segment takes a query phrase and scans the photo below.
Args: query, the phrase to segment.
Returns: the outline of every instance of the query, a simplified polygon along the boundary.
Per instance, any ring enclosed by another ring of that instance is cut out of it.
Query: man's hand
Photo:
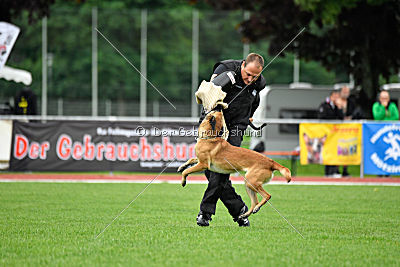
[[[385,108],[386,110],[388,106],[390,101],[390,96],[388,92],[386,91],[382,91],[381,93],[380,91],[379,97],[379,101]]]
[[[382,100],[381,103],[385,108],[387,108],[389,103],[390,102],[386,100]]]
[[[337,98],[334,102],[334,104],[339,108],[337,109],[342,109],[344,105],[344,104],[341,98]]]
[[[249,120],[252,124],[253,121],[253,118],[249,118]]]

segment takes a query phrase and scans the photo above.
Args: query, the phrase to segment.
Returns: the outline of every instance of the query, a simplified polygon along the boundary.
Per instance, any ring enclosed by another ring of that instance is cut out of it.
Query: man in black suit
[[[230,144],[240,147],[243,138],[243,134],[260,102],[259,92],[265,88],[266,82],[264,78],[261,74],[263,68],[264,62],[263,58],[259,54],[252,53],[247,56],[245,60],[226,60],[218,62],[214,65],[211,81],[215,84],[221,86],[223,91],[227,93],[224,102],[229,104],[228,108],[223,111],[226,124],[229,131],[229,136],[227,140]],[[235,191],[229,179],[229,174],[221,174],[206,170],[205,175],[209,182],[200,206],[200,211],[197,217],[197,224],[200,226],[209,226],[209,221],[211,221],[211,216],[215,214],[216,204],[219,198],[227,208],[234,221],[240,226],[250,226],[248,218],[239,218],[240,215],[245,213],[248,209],[242,199]],[[203,120],[206,114],[203,108],[199,123]]]

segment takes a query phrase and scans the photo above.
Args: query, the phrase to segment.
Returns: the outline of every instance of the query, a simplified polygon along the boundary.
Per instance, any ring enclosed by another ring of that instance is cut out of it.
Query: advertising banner
[[[11,142],[12,138],[12,121],[10,120],[0,120],[0,162],[4,161],[8,162],[10,158]]]
[[[357,123],[345,124],[329,124],[307,123],[302,123],[299,130],[300,156],[300,161],[302,165],[309,164],[338,165],[359,165],[361,162],[361,151],[362,129],[362,125]]]
[[[385,175],[400,175],[400,123],[365,123],[363,126],[363,137],[364,151],[363,155],[364,159],[364,174]]]
[[[0,22],[0,70],[2,69],[6,62],[10,53],[19,34],[20,30],[18,27],[12,24],[4,22]]]
[[[195,156],[195,149],[197,130],[197,125],[193,123],[185,123],[161,122],[131,122],[87,121],[51,121],[44,123],[36,122],[25,122],[13,121],[12,149],[10,159],[10,170],[15,171],[127,171],[160,172],[172,161],[173,161],[165,171],[175,172],[178,166]]]

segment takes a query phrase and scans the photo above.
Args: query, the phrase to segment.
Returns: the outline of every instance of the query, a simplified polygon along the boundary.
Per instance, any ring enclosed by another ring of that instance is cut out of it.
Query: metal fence
[[[92,116],[92,102],[83,100],[64,100],[60,98],[58,99],[49,99],[47,109],[47,115],[86,116]],[[140,101],[127,101],[119,100],[115,101],[109,100],[99,100],[97,107],[97,112],[98,116],[131,116],[138,117],[141,115],[140,110]],[[172,113],[171,110],[171,106],[166,102],[157,100],[146,104],[146,115],[153,117],[169,117],[173,116],[182,117],[191,117],[191,107],[190,103],[175,103],[176,110]],[[196,109],[200,109],[200,105],[196,105]],[[41,106],[41,101],[39,101],[39,106]]]
[[[210,78],[212,67],[217,61],[232,58],[241,59],[250,51],[258,52],[268,61],[274,57],[267,54],[268,43],[264,41],[253,44],[244,44],[237,29],[239,24],[250,13],[221,11],[197,10],[190,7],[170,10],[115,10],[92,7],[76,8],[52,9],[50,17],[29,25],[27,18],[23,17],[14,23],[21,28],[21,32],[7,64],[31,71],[33,78],[32,89],[39,96],[39,112],[44,115],[54,114],[73,115],[185,116],[197,116],[199,109],[193,96],[201,80]],[[316,66],[316,62],[308,63],[301,63],[302,71],[312,67],[314,71],[323,71],[321,81],[309,80],[308,75],[302,75],[296,63],[297,69],[293,69],[294,56],[287,53],[285,58],[277,58],[266,74],[268,83],[288,83],[295,81],[332,84],[336,81],[333,75]],[[0,104],[9,100],[22,85],[0,80]],[[163,94],[176,108],[172,107],[159,92]]]

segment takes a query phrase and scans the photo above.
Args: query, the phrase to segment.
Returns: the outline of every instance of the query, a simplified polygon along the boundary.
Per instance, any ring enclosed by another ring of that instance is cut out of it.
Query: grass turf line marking
[[[267,201],[268,204],[283,218],[297,233],[304,239],[305,239],[303,235],[290,223],[291,222],[287,220],[285,216],[280,213],[278,209],[277,209],[272,205],[270,201]]]
[[[120,183],[139,183],[144,184],[148,182],[148,180],[128,180],[106,179],[96,180],[98,179],[88,179],[90,180],[82,179],[77,180],[75,179],[0,179],[0,183],[88,183],[99,184],[112,183],[116,184]],[[307,181],[301,182],[293,181],[293,183],[287,184],[287,182],[279,181],[271,181],[267,184],[272,185],[278,185],[301,186],[324,186],[328,185],[333,186],[376,186],[399,187],[400,183],[383,183],[361,182],[317,182]],[[179,184],[182,182],[179,180],[159,180],[152,183],[161,184],[165,183],[170,184]],[[191,180],[190,183],[193,184],[206,184],[209,182],[206,180]],[[232,184],[243,184],[243,181],[239,181],[231,180]]]
[[[303,235],[295,228],[293,224],[291,224],[276,208],[269,202],[271,201],[267,201],[272,208],[290,225],[303,239],[305,239]],[[234,168],[237,173],[246,180],[247,183],[256,191],[261,195],[263,195],[250,183],[249,182],[244,176],[240,174],[238,170],[225,158],[224,158],[229,164],[232,168]]]
[[[175,160],[174,160],[170,162],[169,162],[167,166],[155,177],[150,181],[136,197],[120,212],[98,235],[93,239],[96,239],[105,232],[108,227],[126,210],[143,192],[149,187],[152,182],[156,179],[168,168],[171,163],[175,162]]]
[[[114,46],[112,42],[103,35],[98,28],[95,28],[95,30],[111,45],[126,61],[142,76],[157,92],[173,107],[176,111],[176,108],[157,88],[134,66],[119,50]]]
[[[255,79],[256,81],[261,74],[276,58],[292,43],[306,28],[307,27],[303,27],[297,35],[293,38],[292,39],[279,53],[277,53],[275,57],[266,65]],[[249,86],[252,82],[248,84],[227,104],[229,105],[235,100],[237,96]]]

